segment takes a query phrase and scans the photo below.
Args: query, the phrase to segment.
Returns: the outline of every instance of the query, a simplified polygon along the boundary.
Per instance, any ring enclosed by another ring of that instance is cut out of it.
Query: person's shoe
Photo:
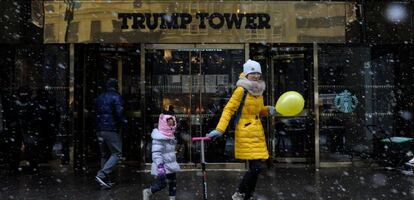
[[[244,200],[244,197],[245,195],[241,193],[237,192],[235,192],[232,196],[232,200]]]
[[[95,179],[102,187],[106,189],[110,189],[112,187],[110,183],[107,179],[108,178],[103,178],[96,176]]]
[[[169,196],[169,200],[176,200],[175,196]]]
[[[142,191],[143,195],[143,200],[150,200],[150,198],[152,195],[151,189],[149,188],[147,188]]]

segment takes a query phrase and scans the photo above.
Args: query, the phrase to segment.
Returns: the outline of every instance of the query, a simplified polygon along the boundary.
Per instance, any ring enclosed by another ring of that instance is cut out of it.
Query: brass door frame
[[[122,95],[123,87],[123,59],[122,57],[118,57],[117,60],[117,73],[118,89],[118,93],[119,91],[120,95]]]
[[[319,89],[318,91],[319,85],[319,75],[318,70],[319,66],[318,53],[319,47],[317,43],[313,43],[313,64],[314,62],[313,69],[313,79],[314,103],[314,109],[313,113],[315,120],[314,132],[315,136],[315,142],[314,140],[315,146],[314,145],[315,151],[315,170],[319,169],[321,165],[320,160],[320,127],[319,129],[320,120],[319,115],[320,117],[319,104]]]
[[[244,50],[245,54],[245,59],[248,59],[249,48],[249,44],[203,44],[199,43],[191,44],[164,44],[153,43],[149,44],[141,44],[141,72],[145,72],[145,67],[146,50],[162,50],[166,49],[175,50],[189,51],[189,56],[191,59],[191,52],[199,52],[200,57],[201,55],[202,49],[239,49]],[[245,169],[247,165],[244,163],[209,163],[209,166],[215,166],[215,168],[228,169]],[[189,166],[189,168],[197,168],[192,161],[192,151],[191,153],[192,145],[191,141],[189,146],[190,150],[189,153],[190,159],[190,163],[179,163],[182,165]],[[145,89],[145,73],[142,73],[141,75],[144,86],[140,87]],[[192,104],[192,100],[191,95],[192,89],[190,89],[190,105]],[[141,145],[141,152],[145,151],[145,146]],[[200,92],[200,103],[201,105],[202,92]],[[144,162],[146,159],[144,153],[143,152],[143,156]],[[145,143],[145,141],[141,139],[141,144]],[[190,134],[191,136],[192,130],[190,125]],[[199,65],[201,71],[201,61]],[[145,118],[145,114],[143,112],[143,118]],[[200,125],[200,130],[202,130],[202,125]],[[192,67],[190,61],[190,68]],[[147,165],[151,163],[144,163]],[[191,69],[190,74],[191,76]]]

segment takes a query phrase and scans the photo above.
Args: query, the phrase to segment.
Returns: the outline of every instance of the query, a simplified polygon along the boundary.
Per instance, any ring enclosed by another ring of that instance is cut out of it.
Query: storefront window
[[[69,94],[68,85],[68,66],[67,62],[68,58],[66,45],[22,45],[20,46],[11,46],[3,48],[1,51],[2,62],[1,75],[0,119],[1,119],[0,131],[4,133],[1,138],[6,145],[6,148],[11,148],[12,143],[6,142],[12,136],[9,134],[17,134],[11,129],[23,130],[18,127],[27,127],[32,131],[36,131],[40,133],[41,140],[43,141],[39,154],[42,162],[46,162],[55,156],[66,162],[69,158],[69,139],[70,135],[68,113],[69,115],[68,104]],[[33,114],[37,116],[36,119],[22,119],[16,113],[19,107],[19,101],[29,102],[33,110]],[[19,95],[19,92],[24,90],[29,96],[23,100]],[[18,135],[24,132],[17,131]],[[62,150],[65,146],[66,151]]]
[[[349,47],[343,46],[323,45],[319,53],[319,93],[320,115],[320,149],[322,162],[341,161],[348,161],[359,158],[355,157],[364,153],[367,154],[373,151],[375,141],[379,131],[385,129],[392,132],[393,127],[392,123],[393,107],[395,104],[395,99],[393,93],[394,84],[393,69],[381,62],[388,58],[380,58],[380,60],[371,60],[371,49],[367,47]]]

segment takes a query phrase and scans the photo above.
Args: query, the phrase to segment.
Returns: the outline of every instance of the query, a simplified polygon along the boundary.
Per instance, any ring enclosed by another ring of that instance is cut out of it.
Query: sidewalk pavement
[[[404,175],[400,172],[373,168],[327,168],[316,171],[312,168],[274,168],[270,170],[265,169],[259,179],[256,191],[256,198],[263,200],[269,200],[280,199],[284,200],[327,199],[352,199],[377,200],[384,199],[389,200],[394,199],[399,200],[414,199],[414,176]],[[37,175],[7,175],[0,171],[0,199],[4,200],[9,199],[51,199],[56,200],[60,199],[113,200],[119,199],[126,200],[137,200],[142,199],[142,190],[150,184],[154,179],[148,172],[139,171],[133,167],[120,167],[114,175],[117,184],[112,190],[102,190],[94,180],[94,173],[82,176],[74,174],[69,166],[60,166],[56,168],[44,169]],[[214,170],[208,172],[208,194],[210,200],[228,200],[235,191],[244,171],[236,170]],[[202,199],[201,173],[197,170],[181,171],[177,176],[177,200],[193,200]],[[167,189],[153,195],[155,200],[167,199],[168,195]]]

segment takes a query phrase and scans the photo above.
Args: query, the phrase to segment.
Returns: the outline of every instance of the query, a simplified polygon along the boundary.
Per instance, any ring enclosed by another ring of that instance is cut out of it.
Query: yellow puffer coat
[[[238,159],[252,160],[259,159],[268,159],[269,155],[267,149],[264,131],[261,121],[261,116],[268,116],[268,107],[264,105],[263,95],[254,96],[249,92],[246,97],[245,101],[238,124],[236,125],[235,134],[235,158]],[[244,91],[243,87],[238,86],[233,93],[229,101],[225,107],[219,122],[216,128],[220,132],[224,133],[232,117],[237,111],[242,99]]]

